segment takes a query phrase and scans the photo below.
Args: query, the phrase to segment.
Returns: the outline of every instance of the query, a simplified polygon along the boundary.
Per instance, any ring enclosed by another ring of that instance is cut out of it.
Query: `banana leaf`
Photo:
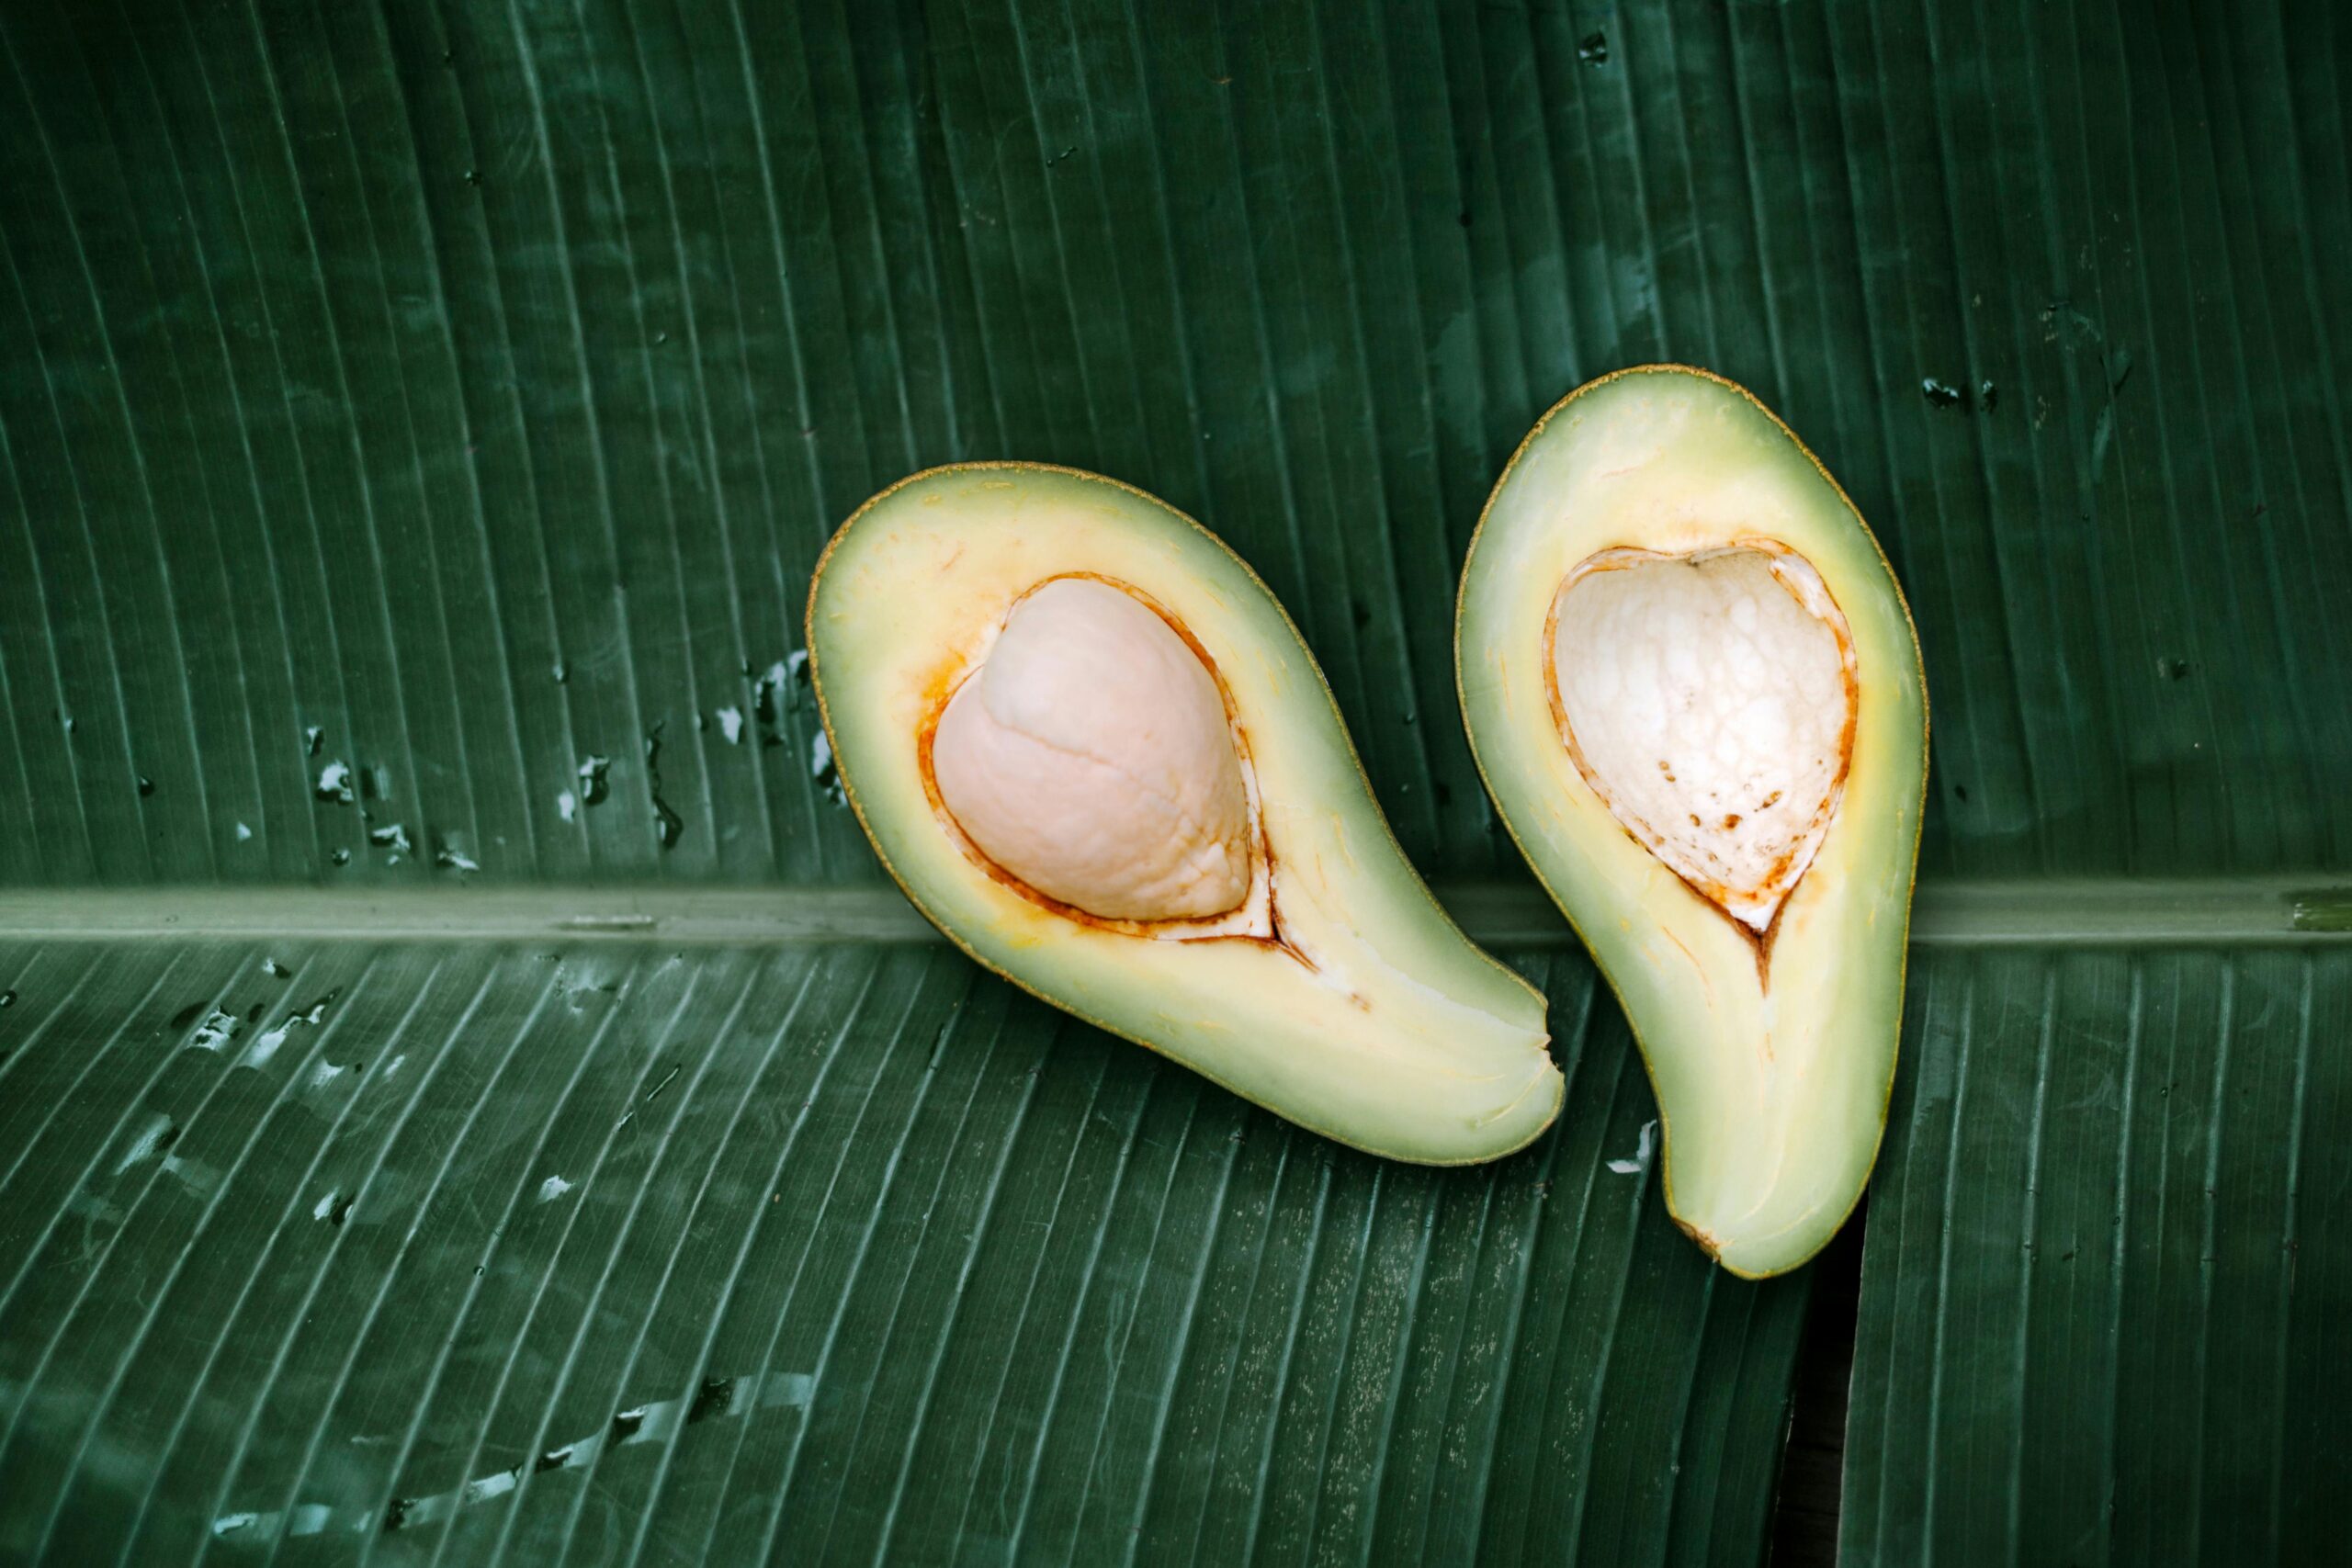
[[[1672,1232],[1643,1156],[1650,1094],[1615,1005],[1524,875],[1472,768],[1452,695],[1452,585],[1487,485],[1542,410],[1592,374],[1670,357],[1748,384],[1818,451],[1886,544],[1920,626],[1935,722],[1910,1016],[1863,1262],[1839,1529],[1854,1559],[2312,1561],[2346,1475],[2340,1066],[2352,830],[2352,435],[2345,422],[2347,29],[2328,5],[1677,4],[825,0],[99,0],[0,9],[0,1561],[1758,1561],[1770,1550],[1782,1439],[1815,1281],[1724,1279]],[[805,685],[797,617],[822,540],[866,494],[915,468],[968,457],[1036,457],[1113,473],[1203,518],[1267,578],[1317,654],[1401,842],[1471,929],[1546,987],[1569,1105],[1537,1148],[1475,1172],[1388,1167],[1328,1145],[986,979],[909,919],[842,805]]]
[[[1488,1168],[1432,1171],[1344,1151],[990,980],[942,943],[711,945],[684,953],[628,938],[600,942],[171,942],[10,945],[12,1050],[0,1065],[6,1277],[0,1280],[1,1548],[13,1561],[156,1562],[273,1553],[472,1562],[843,1558],[933,1562],[1328,1555],[1384,1560],[1752,1555],[1766,1525],[1804,1281],[1751,1285],[1719,1274],[1679,1236],[1657,1199],[1639,1058],[1581,954],[1534,950],[1522,962],[1553,999],[1576,1107],[1536,1148]]]

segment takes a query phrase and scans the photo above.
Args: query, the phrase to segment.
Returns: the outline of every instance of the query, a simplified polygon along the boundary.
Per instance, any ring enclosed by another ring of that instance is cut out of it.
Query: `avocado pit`
[[[1581,776],[1632,837],[1759,944],[1759,962],[1782,907],[1812,863],[1838,810],[1851,761],[1859,692],[1851,631],[1818,572],[1802,556],[1773,541],[1758,539],[1678,555],[1629,547],[1604,548],[1580,561],[1561,582],[1545,626],[1544,666],[1555,725]]]
[[[1245,743],[1212,661],[1172,616],[1124,584],[1072,574],[1045,580],[1019,596],[942,704],[922,739],[935,806],[967,850],[998,881],[1072,919],[1144,935],[1272,937],[1270,866]]]

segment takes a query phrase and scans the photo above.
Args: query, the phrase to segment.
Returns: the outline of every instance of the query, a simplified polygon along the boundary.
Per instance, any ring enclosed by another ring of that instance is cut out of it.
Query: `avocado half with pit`
[[[1926,691],[1917,637],[1893,570],[1847,495],[1788,428],[1743,389],[1701,370],[1646,366],[1589,382],[1551,410],[1514,456],[1490,498],[1467,557],[1457,608],[1457,675],[1469,740],[1504,822],[1615,988],[1644,1055],[1660,1108],[1667,1204],[1684,1231],[1736,1274],[1762,1277],[1798,1266],[1827,1242],[1861,1195],[1882,1136],[1899,1032],[1908,918],[1926,777]]]
[[[1539,992],[1464,939],[1415,874],[1375,804],[1329,690],[1297,631],[1264,584],[1209,531],[1152,497],[1099,476],[1029,464],[971,464],[921,472],[869,501],[833,536],[812,583],[807,626],[814,682],[842,782],[884,865],[922,913],[980,964],[1086,1021],[1159,1051],[1302,1126],[1381,1156],[1434,1164],[1485,1161],[1525,1145],[1554,1119],[1563,1096]]]

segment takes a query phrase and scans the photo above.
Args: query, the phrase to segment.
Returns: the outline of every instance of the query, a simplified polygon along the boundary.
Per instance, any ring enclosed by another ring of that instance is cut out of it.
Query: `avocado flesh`
[[[1457,608],[1457,674],[1470,744],[1503,820],[1615,989],[1644,1054],[1660,1107],[1666,1201],[1682,1228],[1733,1272],[1756,1278],[1797,1267],[1826,1243],[1860,1196],[1883,1133],[1899,1033],[1907,924],[1926,776],[1926,694],[1917,638],[1892,569],[1846,496],[1787,427],[1736,385],[1683,367],[1648,367],[1602,378],[1564,399],[1532,431],[1498,481],[1469,549]]]
[[[1565,1083],[1548,1055],[1544,1001],[1531,986],[1470,943],[1438,906],[1402,853],[1372,796],[1330,694],[1298,633],[1265,586],[1213,535],[1156,499],[1099,476],[1029,464],[975,464],[918,473],[869,502],[837,532],[819,567],[807,614],[811,671],[834,758],[852,803],[888,872],[929,919],[985,966],[1088,1021],[1159,1051],[1300,1125],[1377,1155],[1436,1165],[1488,1160],[1526,1145],[1557,1114]],[[1102,918],[1042,893],[981,852],[944,804],[933,762],[941,715],[984,671],[1008,623],[1042,586],[1070,579],[1110,584],[1150,607],[1183,636],[1215,675],[1246,763],[1254,840],[1249,894],[1238,908],[1213,918],[1161,920]]]

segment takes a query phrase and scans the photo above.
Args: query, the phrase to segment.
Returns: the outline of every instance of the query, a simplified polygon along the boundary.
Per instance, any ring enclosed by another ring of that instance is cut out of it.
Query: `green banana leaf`
[[[942,943],[664,948],[300,942],[0,951],[26,1025],[0,1076],[6,1148],[5,1546],[12,1560],[162,1562],[288,1551],[464,1562],[806,1557],[945,1562],[1325,1554],[1400,1560],[1658,1551],[1753,1550],[1767,1516],[1802,1281],[1755,1288],[1716,1274],[1676,1233],[1654,1196],[1639,1061],[1580,954],[1530,959],[1557,1010],[1577,1107],[1536,1149],[1485,1169],[1432,1171],[1345,1152],[988,979]]]
[[[0,13],[0,1561],[1758,1562],[1770,1551],[1783,1437],[1815,1281],[1724,1278],[1672,1231],[1645,1162],[1649,1091],[1612,1001],[1522,873],[1471,768],[1452,695],[1452,585],[1487,485],[1541,411],[1592,374],[1666,357],[1749,385],[1822,455],[1886,544],[1920,626],[1936,727],[1909,1021],[1864,1252],[1839,1535],[1856,1561],[2315,1561],[2347,1475],[2345,995],[2352,850],[2352,459],[2346,26],[2330,6],[1691,0],[1656,6],[889,0],[98,0]],[[975,456],[1043,458],[1114,473],[1203,518],[1267,578],[1321,660],[1398,838],[1471,930],[1547,987],[1569,1102],[1545,1142],[1486,1169],[1431,1173],[1338,1150],[985,978],[910,921],[840,801],[797,658],[807,575],[833,525],[911,468]]]
[[[2352,1243],[2343,1195],[2352,1184],[2352,1064],[2337,1045],[2352,1029],[2352,953],[2322,951],[2187,950],[1939,955],[1914,982],[1915,1066],[1896,1090],[1895,1126],[1874,1188],[1852,1388],[1839,1561],[1859,1563],[2003,1561],[2321,1562],[2341,1554],[2339,1499],[2352,1481],[2343,1416],[2352,1382],[2343,1306],[2352,1299]]]

